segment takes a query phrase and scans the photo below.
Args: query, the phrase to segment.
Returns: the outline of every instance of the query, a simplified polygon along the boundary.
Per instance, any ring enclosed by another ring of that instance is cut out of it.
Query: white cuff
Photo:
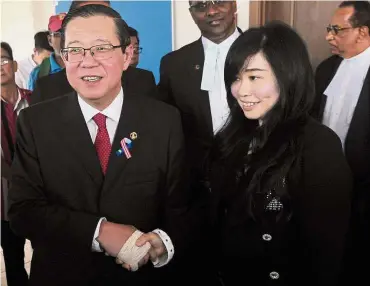
[[[108,220],[104,217],[101,217],[97,225],[96,230],[95,230],[93,239],[92,244],[92,251],[97,252],[101,252],[105,251],[100,247],[99,241],[98,243],[97,238],[99,235],[100,230],[100,226],[102,222],[102,221],[106,221]]]
[[[167,233],[162,230],[158,229],[156,229],[152,232],[158,234],[159,236],[163,242],[167,251],[167,254],[165,254],[158,258],[158,262],[154,263],[153,262],[155,268],[161,267],[169,263],[172,258],[173,258],[174,252],[174,246],[170,238],[167,234]]]

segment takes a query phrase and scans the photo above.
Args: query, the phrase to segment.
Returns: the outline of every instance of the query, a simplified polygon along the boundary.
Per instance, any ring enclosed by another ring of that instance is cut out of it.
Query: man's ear
[[[47,38],[48,38],[48,42],[51,47],[53,47],[52,44],[51,39],[51,35],[48,35]]]
[[[359,33],[360,37],[361,40],[366,38],[370,36],[370,34],[369,27],[365,26],[361,26],[359,29]]]
[[[17,72],[18,68],[18,63],[15,61],[13,61],[13,69],[14,73]]]
[[[123,66],[123,71],[125,71],[129,66],[131,61],[132,55],[133,57],[134,48],[132,44],[131,44],[127,46],[124,53],[125,59],[124,68]]]

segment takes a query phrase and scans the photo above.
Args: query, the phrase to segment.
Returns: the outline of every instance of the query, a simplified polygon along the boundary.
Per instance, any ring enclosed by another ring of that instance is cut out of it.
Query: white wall
[[[6,41],[12,46],[15,59],[20,60],[30,55],[33,49],[33,37],[35,33],[41,30],[46,30],[49,17],[55,13],[55,3],[58,1],[52,0],[41,1],[35,0],[1,0],[0,8],[1,20],[1,31],[0,35],[1,41]],[[173,29],[174,33],[173,48],[177,49],[199,38],[200,33],[192,18],[188,9],[189,5],[188,0],[173,0]],[[246,30],[249,25],[249,0],[237,0],[238,8],[238,25],[242,30]]]
[[[25,0],[21,1],[9,0],[1,0],[0,10],[1,16],[1,32],[0,36],[1,40],[9,43],[13,50],[14,57],[16,60],[20,60],[32,54],[34,45],[34,34],[41,30],[47,30],[48,20],[51,15],[54,14],[54,1],[37,1]]]
[[[198,28],[195,24],[192,18],[188,9],[189,8],[189,4],[188,0],[173,0],[173,17],[174,39],[174,50],[178,49],[187,44],[194,41],[200,37],[200,32]],[[238,12],[238,25],[243,31],[249,28],[249,0],[237,0]]]

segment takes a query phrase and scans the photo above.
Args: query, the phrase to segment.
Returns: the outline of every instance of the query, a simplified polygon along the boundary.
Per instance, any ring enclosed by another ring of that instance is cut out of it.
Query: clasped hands
[[[145,265],[150,259],[154,264],[158,263],[159,257],[166,254],[167,250],[158,234],[151,232],[143,234],[136,240],[134,248],[135,248],[134,253],[128,253],[129,255],[139,255],[145,251],[145,254],[136,265],[131,264],[123,258],[121,249],[137,229],[134,226],[118,224],[106,221],[101,222],[99,234],[97,240],[106,253],[108,255],[116,257],[116,263],[121,265],[128,270],[132,271],[136,271],[138,267]]]

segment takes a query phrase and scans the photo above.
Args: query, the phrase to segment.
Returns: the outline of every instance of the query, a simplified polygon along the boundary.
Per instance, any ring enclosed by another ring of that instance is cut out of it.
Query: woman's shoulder
[[[303,131],[303,139],[305,144],[305,148],[318,148],[323,149],[336,147],[341,149],[342,144],[337,134],[333,130],[314,119],[310,117],[307,121]]]

